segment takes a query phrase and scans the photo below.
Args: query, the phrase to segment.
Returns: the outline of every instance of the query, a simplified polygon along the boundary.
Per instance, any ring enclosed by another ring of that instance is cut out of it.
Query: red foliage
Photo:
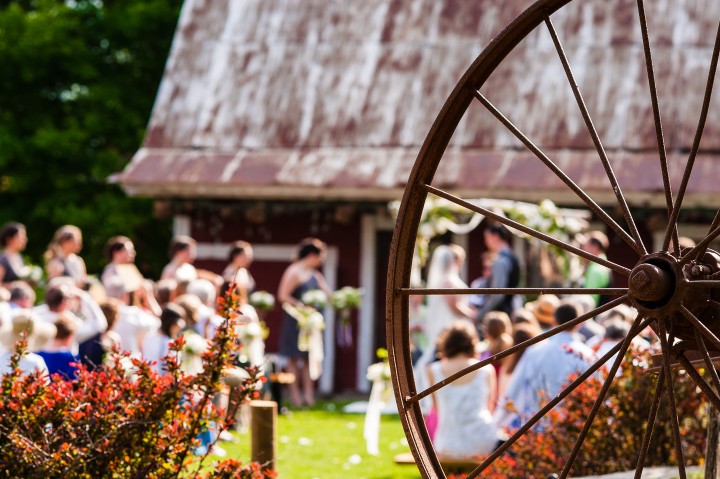
[[[203,356],[204,371],[196,375],[186,375],[180,369],[174,354],[167,357],[168,375],[160,376],[147,363],[118,354],[107,364],[92,372],[81,367],[75,380],[68,382],[55,378],[48,383],[35,375],[23,376],[16,367],[24,347],[23,341],[18,344],[14,358],[15,371],[2,378],[0,397],[0,469],[6,473],[4,477],[25,478],[62,477],[66,479],[107,477],[133,478],[220,477],[250,479],[275,477],[255,465],[242,466],[236,461],[225,461],[216,465],[210,475],[198,475],[206,458],[193,455],[199,433],[213,421],[219,430],[228,426],[224,418],[233,415],[216,409],[210,399],[222,389],[223,371],[232,366],[234,343],[233,333],[238,298],[230,296],[220,302],[219,310],[225,319],[208,351]],[[259,368],[247,367],[248,377],[233,394],[236,406],[254,396],[260,379]],[[179,339],[170,348],[176,354],[182,349],[183,339]],[[125,368],[130,360],[132,369]]]
[[[597,475],[635,469],[644,434],[658,374],[645,372],[649,357],[637,352],[628,352],[621,375],[614,380],[573,465],[570,476]],[[485,479],[503,479],[512,478],[543,479],[562,470],[602,386],[603,378],[592,377],[581,385],[511,447],[506,454],[498,458],[481,476]],[[702,464],[704,460],[704,446],[707,421],[707,402],[688,375],[681,371],[673,371],[673,384],[681,432],[685,463]],[[661,401],[645,466],[677,464],[666,393]],[[452,476],[457,479],[463,476]]]

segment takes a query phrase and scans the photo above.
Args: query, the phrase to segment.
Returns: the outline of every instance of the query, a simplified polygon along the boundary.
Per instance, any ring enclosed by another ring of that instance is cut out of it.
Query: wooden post
[[[276,466],[277,448],[277,403],[272,401],[264,401],[256,400],[250,402],[251,418],[251,460],[260,464],[265,469],[275,470]]]
[[[718,449],[720,445],[718,440],[720,433],[720,411],[719,413],[711,403],[708,405],[709,417],[707,433],[707,441],[705,463],[705,479],[720,479],[720,469],[718,466]]]

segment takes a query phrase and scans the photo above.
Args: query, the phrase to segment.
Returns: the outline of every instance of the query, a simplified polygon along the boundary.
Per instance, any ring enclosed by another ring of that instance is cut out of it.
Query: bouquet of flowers
[[[248,297],[249,304],[257,310],[262,311],[267,311],[273,309],[275,305],[275,300],[274,296],[266,291],[255,291]]]
[[[337,330],[338,344],[342,347],[350,347],[352,344],[352,330],[350,322],[350,311],[359,307],[361,303],[363,291],[360,289],[347,286],[334,292],[331,297],[331,303],[333,307],[339,314],[339,320]]]
[[[284,311],[298,322],[299,331],[298,338],[298,349],[301,351],[307,351],[310,371],[310,377],[314,380],[318,378],[322,370],[322,361],[324,356],[321,331],[325,328],[325,322],[323,316],[314,307],[306,305],[295,306],[284,302],[283,307]]]
[[[317,289],[312,289],[304,293],[300,299],[304,304],[310,306],[316,310],[322,310],[327,306],[328,302],[328,298],[325,292],[321,290]]]
[[[391,372],[388,360],[387,359],[387,351],[381,348],[377,353],[378,357],[382,359],[382,361],[372,364],[368,367],[366,376],[368,380],[373,383],[380,382],[385,382],[389,386],[391,382]]]

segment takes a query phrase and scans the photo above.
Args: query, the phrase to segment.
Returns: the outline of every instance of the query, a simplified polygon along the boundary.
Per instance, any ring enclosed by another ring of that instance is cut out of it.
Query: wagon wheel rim
[[[679,251],[677,224],[707,118],[720,49],[720,29],[719,25],[692,147],[675,198],[670,179],[648,29],[643,0],[637,0],[637,17],[640,27],[658,148],[658,169],[662,177],[668,220],[660,251],[648,252],[640,236],[631,212],[591,118],[551,18],[554,13],[573,0],[539,0],[509,24],[483,51],[462,77],[439,113],[420,151],[409,178],[399,209],[391,246],[387,288],[387,338],[393,385],[402,423],[416,462],[423,477],[446,477],[432,446],[420,407],[420,400],[471,372],[553,336],[624,302],[630,302],[639,312],[625,338],[562,391],[485,460],[469,474],[468,478],[477,477],[531,427],[613,356],[617,354],[593,407],[559,477],[568,477],[575,459],[631,342],[646,326],[652,327],[660,338],[662,354],[661,366],[636,467],[636,478],[641,476],[661,398],[667,395],[671,410],[676,412],[671,362],[678,361],[716,410],[720,410],[720,380],[713,366],[707,346],[720,351],[720,334],[709,329],[697,313],[695,291],[707,292],[720,287],[720,273],[706,266],[707,247],[720,233],[720,210],[716,215],[705,238],[691,249]],[[574,246],[517,223],[432,185],[432,180],[453,134],[469,106],[476,100],[561,180],[611,229],[637,253],[638,261],[631,269],[589,254]],[[410,287],[410,274],[416,237],[424,202],[428,195],[439,197],[576,255],[629,277],[629,287],[591,290],[581,288],[435,289]],[[413,295],[473,294],[537,294],[541,292],[560,294],[602,294],[615,296],[614,300],[549,331],[475,364],[422,391],[416,390],[410,352],[409,313],[408,296]],[[623,228],[598,205],[481,92],[482,86],[508,55],[534,30],[543,23],[550,34],[565,74],[613,190],[627,227]],[[683,339],[690,341],[699,352],[704,365],[711,373],[711,383],[706,381],[676,344],[680,329],[687,329],[689,324],[692,333],[683,332]],[[680,478],[686,477],[677,413],[671,412],[670,417]]]

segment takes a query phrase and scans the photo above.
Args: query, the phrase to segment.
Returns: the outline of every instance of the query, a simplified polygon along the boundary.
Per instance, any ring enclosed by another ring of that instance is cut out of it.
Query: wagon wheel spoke
[[[624,342],[617,344],[591,366],[581,375],[573,381],[522,426],[504,443],[491,454],[467,476],[467,479],[474,478],[483,471],[496,459],[501,455],[532,427],[560,402],[606,363],[611,357],[619,352],[623,346]],[[648,318],[639,325],[638,330],[635,334],[647,327],[654,319]]]
[[[720,397],[698,372],[684,354],[677,354],[676,357],[682,365],[697,387],[701,389],[705,394],[716,409],[718,411],[720,411]]]
[[[615,195],[636,246],[640,249],[641,254],[648,254],[646,250],[639,233],[637,227],[608,158],[607,154],[603,146],[576,81],[564,50],[549,16],[546,16],[545,23],[551,36],[571,88],[588,130],[590,134]]]
[[[426,189],[437,196],[444,198],[456,204],[483,215],[509,227],[517,230],[560,248],[564,250],[604,266],[618,273],[628,276],[631,271],[627,268],[595,255],[545,234],[528,227],[520,223],[464,200],[435,187],[429,185],[425,185]]]
[[[593,317],[611,309],[627,300],[627,295],[615,299],[564,324],[551,329],[535,337],[513,346],[503,351],[481,361],[465,368],[409,398],[405,402],[406,407],[418,402],[441,388],[470,373],[517,352],[522,351],[530,346],[571,328]]]
[[[680,475],[680,479],[686,479],[686,474],[678,419],[673,385],[672,374],[670,366],[670,355],[669,342],[666,333],[664,322],[662,320],[657,322],[658,326],[663,358],[662,365],[663,373],[665,376],[665,385],[668,398],[668,405],[675,446],[676,456],[678,463],[678,470]]]
[[[664,382],[665,378],[664,374],[659,374],[650,410],[648,416],[647,422],[640,453],[638,457],[634,479],[641,479],[642,473],[653,432],[659,406],[660,400],[664,391]]]
[[[681,266],[686,264],[690,261],[696,257],[699,251],[705,248],[714,240],[720,235],[720,226],[715,228],[702,240],[685,255],[681,258],[679,262]]]
[[[622,342],[621,347],[598,395],[571,452],[563,469],[560,475],[560,479],[566,479],[578,455],[586,437],[611,385],[629,347],[633,338],[642,331],[641,324],[642,316],[638,315],[633,323],[629,332]],[[645,324],[647,326],[652,319]]]
[[[684,306],[680,305],[680,310],[684,317],[690,321],[694,325],[696,329],[719,349],[720,349],[720,341],[715,334],[711,331],[689,310]]]
[[[667,251],[669,244],[671,232],[676,226],[682,204],[689,180],[700,144],[709,109],[720,50],[720,23],[716,35],[710,67],[709,71],[700,115],[693,142],[675,203],[666,230],[665,237],[663,243],[663,251]]]
[[[637,0],[638,11],[641,29],[644,53],[647,73],[657,140],[661,171],[665,195],[668,216],[672,215],[673,205],[673,198],[668,168],[667,155],[665,145],[660,112],[651,51],[646,17],[643,0]],[[672,229],[672,240],[675,251],[679,252],[679,245],[677,229],[677,224]]]
[[[590,209],[594,212],[624,240],[629,245],[641,256],[645,248],[637,242],[591,198],[570,178],[537,146],[506,117],[483,95],[479,91],[475,91],[474,94],[476,99],[486,108],[517,138],[560,179],[587,204]]]
[[[714,231],[720,224],[720,210],[718,210],[709,229],[708,235]],[[707,245],[702,246],[704,247],[699,248],[696,254],[696,258],[702,258],[707,250]]]
[[[626,288],[415,288],[412,287],[408,288],[402,288],[397,291],[404,295],[474,295],[478,294],[489,295],[505,295],[512,294],[535,295],[545,294],[566,295],[580,295],[595,294],[611,296],[618,296],[626,294],[629,290]],[[720,287],[720,281],[717,281],[718,287]]]
[[[716,393],[720,393],[720,378],[713,364],[703,338],[702,334],[696,329],[695,332],[695,338],[698,345],[708,372],[712,379],[715,389]]]

